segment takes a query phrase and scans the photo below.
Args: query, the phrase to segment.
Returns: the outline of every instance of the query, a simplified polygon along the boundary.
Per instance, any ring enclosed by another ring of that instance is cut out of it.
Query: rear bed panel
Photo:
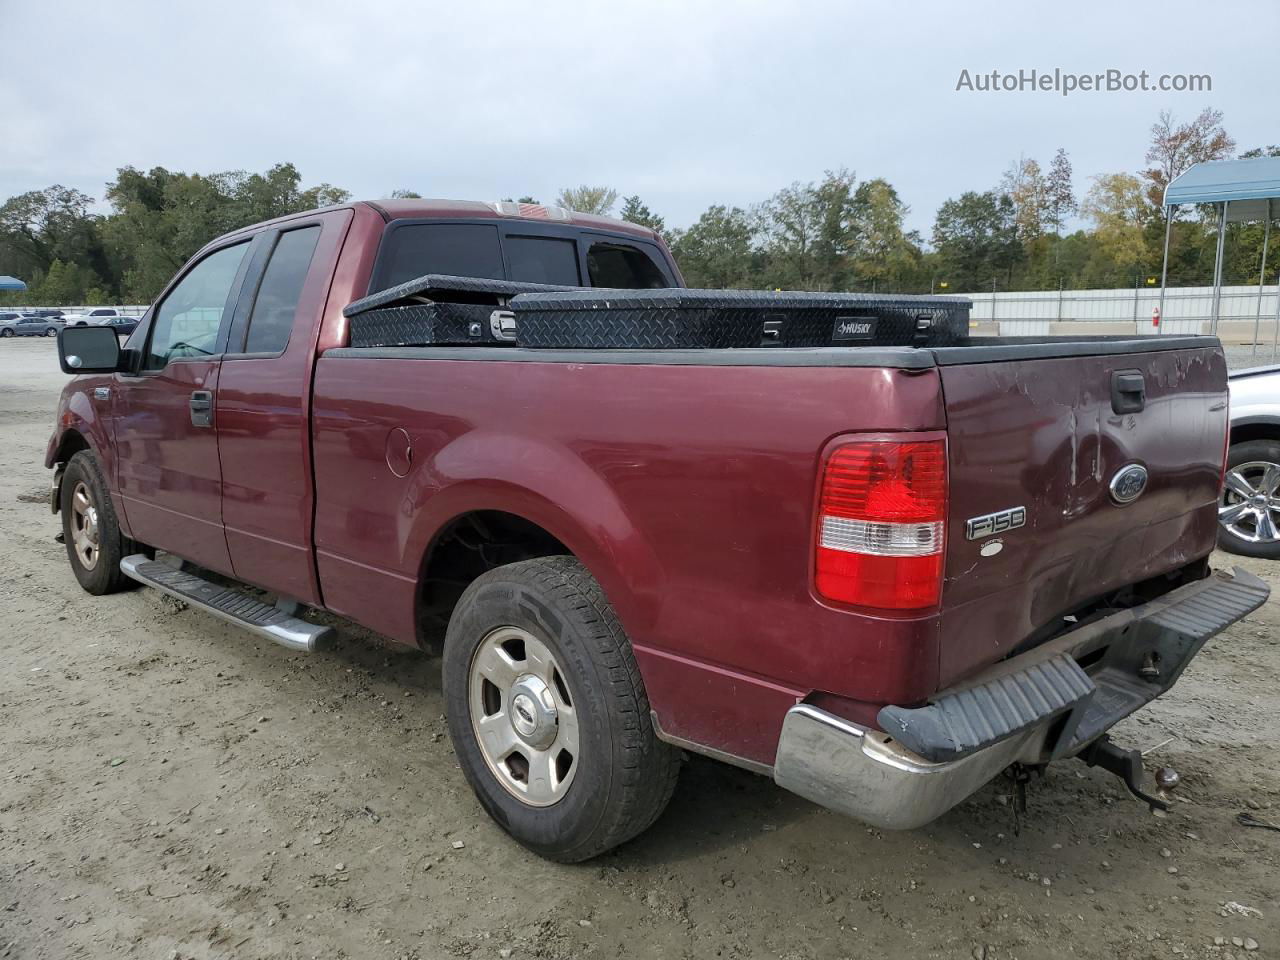
[[[947,364],[940,368],[948,420],[950,475],[950,511],[943,605],[940,681],[945,685],[1011,651],[1037,628],[1104,593],[1178,568],[1211,552],[1216,538],[1216,505],[1227,416],[1225,360],[1218,345],[1201,343],[1187,348],[1120,355],[1014,359],[972,364]],[[978,552],[992,537],[966,540],[967,519],[1018,507],[1026,507],[1026,525],[998,535],[1004,547],[991,557]],[[1145,410],[1119,415],[1112,410],[1111,375],[1118,370],[1140,370],[1147,386]],[[1112,500],[1108,487],[1116,472],[1132,462],[1149,470],[1148,488],[1134,501],[1121,507]]]

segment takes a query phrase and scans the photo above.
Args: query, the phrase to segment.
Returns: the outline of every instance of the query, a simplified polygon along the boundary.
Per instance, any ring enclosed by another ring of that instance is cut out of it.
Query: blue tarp
[[[1241,160],[1197,163],[1170,182],[1165,192],[1164,203],[1166,207],[1181,204],[1229,202],[1228,220],[1234,222],[1266,219],[1270,207],[1280,216],[1280,202],[1271,205],[1271,200],[1280,200],[1280,157],[1263,157]]]
[[[0,291],[21,291],[26,289],[27,285],[22,281],[11,276],[0,276]]]

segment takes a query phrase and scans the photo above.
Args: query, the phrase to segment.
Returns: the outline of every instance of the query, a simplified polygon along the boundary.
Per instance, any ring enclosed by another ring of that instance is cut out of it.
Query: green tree
[[[1037,160],[1022,157],[1009,168],[1002,177],[1000,191],[1008,197],[1014,206],[1013,220],[1018,238],[1029,248],[1041,237],[1048,214],[1049,201],[1047,184]]]
[[[773,286],[818,290],[846,290],[853,279],[853,260],[857,253],[858,235],[855,198],[856,180],[852,172],[843,169],[827,172],[819,183],[795,183],[779,191],[759,208],[757,214],[765,242],[764,249],[768,283]]]
[[[858,184],[853,197],[852,235],[853,239],[853,284],[860,288],[870,287],[878,290],[915,288],[921,284],[921,256],[918,239],[906,232],[903,225],[910,209],[902,201],[894,187],[883,179],[877,178]]]
[[[753,270],[755,229],[750,216],[742,208],[713,205],[687,230],[675,234],[672,239],[672,249],[687,282],[694,287],[718,288],[749,287],[754,278]]]
[[[78,190],[55,185],[42,190],[30,191],[11,198],[0,206],[0,272],[31,276],[48,272],[55,260],[77,264],[101,279],[108,271],[107,258],[98,231],[98,218],[88,212],[93,199]]]
[[[972,191],[944,202],[938,211],[933,231],[933,241],[938,257],[938,265],[953,292],[978,291],[990,288],[993,279],[1004,277],[1007,286],[1014,267],[1023,256],[1014,219],[1014,204],[1008,196],[992,191],[977,193]]]
[[[394,189],[389,195],[388,199],[421,199],[422,195],[412,190],[406,189]]]
[[[638,195],[633,195],[623,199],[623,206],[619,215],[622,220],[652,229],[658,234],[662,234],[665,229],[664,219],[653,213],[647,205],[643,203]]]
[[[128,166],[119,170],[116,179],[107,185],[106,197],[114,212],[102,222],[102,233],[123,298],[149,302],[173,275],[202,245],[222,234],[258,222],[348,200],[348,192],[325,183],[302,190],[300,173],[291,163],[282,163],[261,174],[232,171],[205,175],[177,173],[158,166],[145,173]]]
[[[1078,204],[1074,194],[1072,165],[1065,149],[1060,147],[1055,154],[1046,179],[1046,205],[1047,223],[1053,227],[1055,236],[1060,236],[1066,218],[1077,212]]]
[[[608,216],[618,199],[618,190],[604,186],[584,186],[565,188],[559,193],[556,204],[580,213]]]
[[[1144,225],[1151,217],[1152,211],[1142,183],[1138,177],[1125,173],[1098,175],[1080,206],[1081,215],[1093,225],[1094,257],[1093,273],[1099,282],[1126,285],[1135,269],[1144,263],[1147,253]]]

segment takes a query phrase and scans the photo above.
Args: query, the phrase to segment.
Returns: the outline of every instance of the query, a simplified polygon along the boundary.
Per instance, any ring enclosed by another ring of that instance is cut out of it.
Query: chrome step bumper
[[[312,623],[290,615],[279,608],[263,602],[234,589],[218,585],[188,572],[176,569],[138,554],[121,559],[121,571],[133,579],[166,593],[269,640],[296,651],[312,652],[333,633],[333,628]]]
[[[904,830],[924,826],[973,793],[1015,761],[1035,731],[1029,731],[957,760],[933,763],[911,753],[882,732],[867,729],[806,704],[798,704],[786,713],[773,774],[778,785],[825,807],[882,828]]]
[[[925,707],[881,709],[878,719],[891,733],[868,729],[802,702],[789,710],[784,720],[773,772],[778,785],[836,811],[888,829],[910,829],[931,822],[1016,761],[1038,764],[1076,755],[1119,721],[1170,689],[1206,640],[1261,606],[1270,594],[1265,582],[1238,567],[1233,572],[1219,571],[1150,602],[1084,625],[1022,655],[1005,660],[952,689],[938,692]]]

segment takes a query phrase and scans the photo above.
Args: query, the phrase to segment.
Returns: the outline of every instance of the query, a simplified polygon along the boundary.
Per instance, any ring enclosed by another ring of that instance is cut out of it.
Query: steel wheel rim
[[[488,632],[474,651],[468,674],[468,703],[473,735],[489,770],[508,793],[529,806],[547,807],[563,799],[573,782],[579,763],[579,730],[575,707],[563,671],[548,646],[528,631],[514,626],[502,626]]]
[[[98,511],[89,489],[84,481],[78,481],[73,491],[71,501],[71,524],[72,542],[78,561],[84,569],[91,570],[95,568],[98,561],[100,550],[99,518]]]
[[[1249,543],[1268,544],[1280,541],[1280,465],[1264,461],[1250,461],[1231,468],[1227,472],[1219,507],[1220,525],[1234,536]]]

